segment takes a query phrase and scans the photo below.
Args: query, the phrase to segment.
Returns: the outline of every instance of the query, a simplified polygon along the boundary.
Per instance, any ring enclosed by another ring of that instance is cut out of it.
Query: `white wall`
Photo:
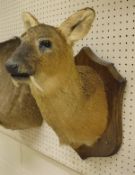
[[[35,151],[25,146],[14,140],[8,136],[4,135],[5,134],[0,133],[0,175],[78,175],[75,172],[46,157]]]

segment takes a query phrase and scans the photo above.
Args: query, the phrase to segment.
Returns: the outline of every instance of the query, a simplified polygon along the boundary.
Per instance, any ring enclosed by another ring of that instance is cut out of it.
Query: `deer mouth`
[[[30,76],[30,74],[26,73],[20,73],[22,74],[19,73],[17,74],[11,74],[11,77],[16,80],[20,80],[18,81],[22,80],[20,81],[27,80],[28,80]]]
[[[35,88],[36,86],[36,90],[37,89],[41,92],[43,92],[43,90],[41,86],[39,85],[34,76],[27,73],[22,73],[21,75],[19,74],[11,74],[13,84],[17,87],[19,87],[18,81],[19,83],[20,81],[20,83],[24,81],[24,83],[28,81],[26,80],[30,80],[32,83]]]
[[[30,75],[26,73],[22,73],[24,74],[19,75],[21,74],[10,74],[11,76],[11,80],[13,84],[16,88],[20,87],[20,83],[21,84],[25,83],[24,84],[26,83],[27,84],[29,80]]]
[[[19,65],[19,64],[13,62],[12,63],[10,59],[9,61],[7,61],[5,65],[8,72],[11,76],[13,79],[19,79],[19,80],[23,79],[27,79],[32,75],[36,72],[29,66],[30,67],[26,67],[26,65],[22,64]]]

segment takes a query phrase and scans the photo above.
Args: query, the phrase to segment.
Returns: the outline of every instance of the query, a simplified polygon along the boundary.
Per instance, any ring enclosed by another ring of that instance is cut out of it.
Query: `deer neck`
[[[66,117],[72,117],[76,110],[81,106],[84,101],[84,97],[82,89],[82,82],[78,72],[76,68],[75,64],[73,64],[70,69],[70,70],[65,73],[66,72],[60,73],[62,74],[55,76],[57,77],[52,77],[45,81],[44,90],[44,92],[43,93],[39,93],[36,88],[31,87],[31,90],[34,97],[40,109],[43,116],[45,115],[45,116],[49,117],[49,116],[53,117],[54,116],[56,118],[61,116]]]

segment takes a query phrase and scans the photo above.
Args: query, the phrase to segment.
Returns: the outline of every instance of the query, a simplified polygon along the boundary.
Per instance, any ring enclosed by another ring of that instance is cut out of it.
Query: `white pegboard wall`
[[[80,159],[78,155],[69,147],[65,146],[60,146],[57,137],[50,127],[45,124],[40,128],[33,129],[22,131],[8,131],[2,128],[1,131],[15,138],[46,155],[71,168],[83,174],[90,175],[135,175],[135,116],[134,118],[135,110],[135,45],[135,0],[73,0],[75,1],[67,0],[20,0],[0,0],[0,41],[8,39],[15,35],[19,35],[24,31],[21,19],[21,13],[24,11],[28,11],[35,15],[40,21],[52,25],[57,25],[74,12],[85,7],[93,7],[96,12],[96,18],[93,24],[91,31],[85,38],[76,44],[75,53],[76,53],[84,46],[89,46],[100,58],[114,63],[121,75],[127,79],[127,85],[124,97],[123,112],[123,144],[118,154],[107,158],[90,158],[84,161]]]

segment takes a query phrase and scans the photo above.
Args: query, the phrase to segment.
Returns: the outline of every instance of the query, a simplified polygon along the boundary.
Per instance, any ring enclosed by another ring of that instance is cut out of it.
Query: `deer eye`
[[[39,42],[39,49],[42,51],[46,50],[47,48],[51,48],[52,44],[50,40],[43,40]]]

